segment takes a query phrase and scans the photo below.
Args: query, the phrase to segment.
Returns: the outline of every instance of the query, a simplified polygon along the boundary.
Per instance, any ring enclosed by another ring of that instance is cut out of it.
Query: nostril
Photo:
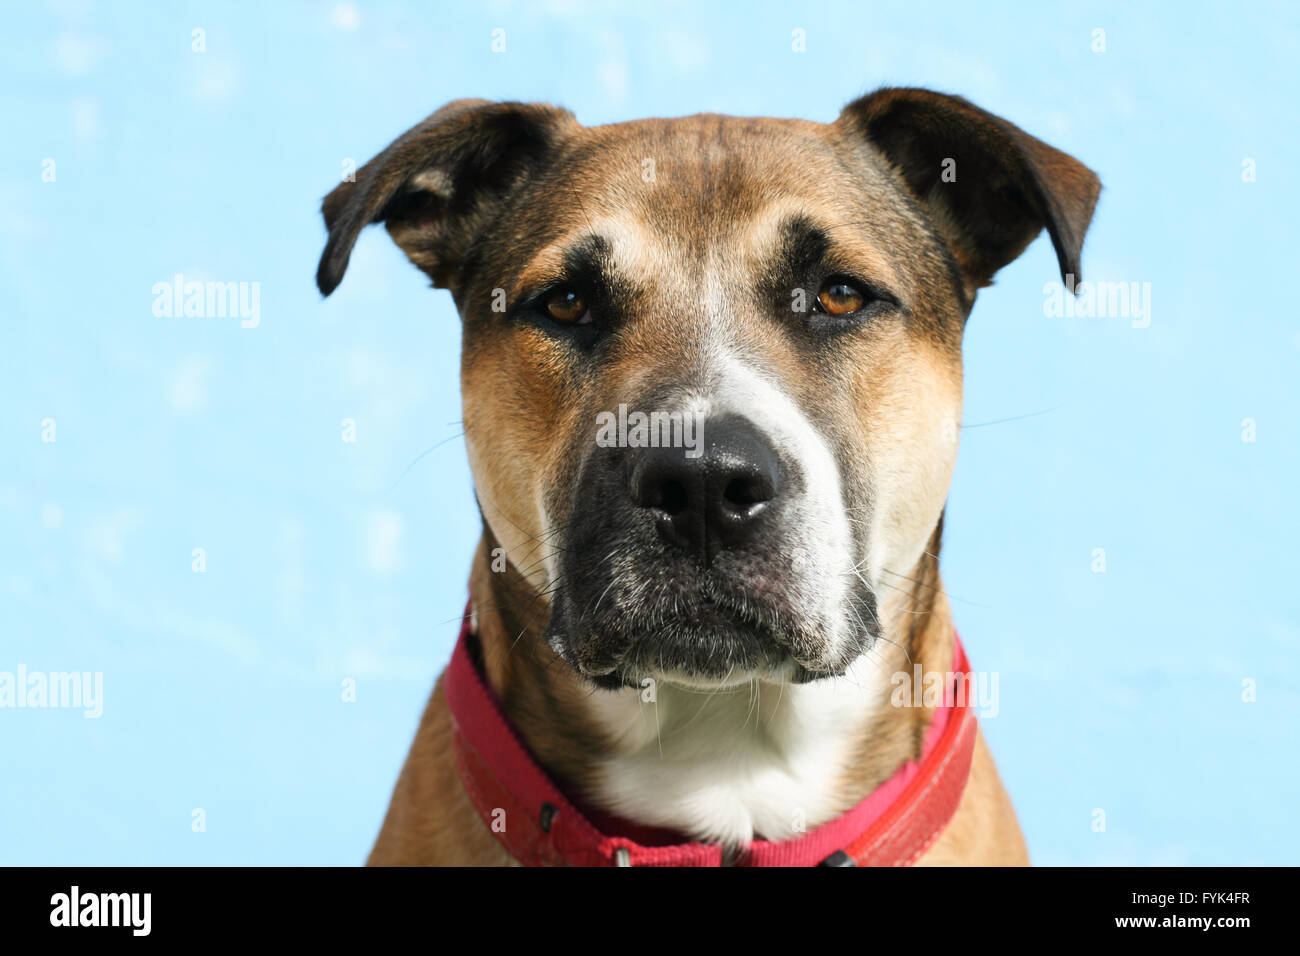
[[[725,487],[724,494],[726,501],[733,505],[744,507],[754,504],[758,499],[754,490],[753,483],[746,479],[737,478],[730,481]]]
[[[686,489],[680,482],[673,480],[666,480],[660,487],[654,497],[659,500],[651,503],[653,507],[657,507],[670,516],[677,516],[687,509],[689,502],[689,497]]]
[[[690,491],[686,482],[671,469],[662,467],[662,463],[652,462],[650,466],[639,470],[633,477],[633,495],[638,505],[644,508],[661,512],[671,517],[675,517],[690,508]]]
[[[726,484],[723,493],[723,504],[726,508],[743,514],[751,510],[754,506],[770,500],[774,495],[769,483],[751,476],[735,477]]]

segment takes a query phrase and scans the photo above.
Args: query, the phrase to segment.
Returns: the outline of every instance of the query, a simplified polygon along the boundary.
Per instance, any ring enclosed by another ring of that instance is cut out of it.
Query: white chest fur
[[[857,753],[873,709],[887,702],[887,676],[879,662],[868,655],[858,659],[845,676],[801,685],[752,684],[723,692],[696,691],[661,683],[652,695],[631,690],[596,693],[589,699],[596,721],[616,744],[616,753],[602,763],[593,798],[598,805],[631,821],[674,829],[700,840],[740,846],[758,836],[772,840],[791,839],[838,814],[859,795],[836,792],[847,766]]]

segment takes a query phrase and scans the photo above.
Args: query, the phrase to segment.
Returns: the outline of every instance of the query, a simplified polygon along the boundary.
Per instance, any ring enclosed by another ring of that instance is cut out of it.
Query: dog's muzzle
[[[802,681],[841,672],[863,647],[833,648],[828,636],[834,632],[817,601],[816,568],[797,566],[809,560],[807,529],[799,526],[806,484],[800,464],[781,452],[754,420],[732,413],[704,421],[699,447],[594,447],[580,472],[553,598],[549,641],[566,660],[601,686],[637,685],[645,676],[711,686],[758,677]],[[874,602],[869,590],[857,598],[864,603],[862,618],[874,618]]]

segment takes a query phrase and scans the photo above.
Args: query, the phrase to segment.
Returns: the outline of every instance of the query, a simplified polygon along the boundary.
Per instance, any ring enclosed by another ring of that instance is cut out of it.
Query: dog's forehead
[[[867,157],[849,154],[838,140],[834,126],[796,119],[748,118],[703,114],[673,119],[653,119],[583,128],[568,142],[542,188],[529,195],[523,217],[539,225],[533,235],[543,237],[524,259],[517,277],[519,288],[536,287],[563,270],[564,261],[576,244],[594,236],[607,246],[611,260],[630,274],[684,277],[724,265],[731,271],[763,269],[777,253],[793,221],[823,229],[848,255],[882,280],[896,278],[883,238],[896,233],[907,211],[899,209],[895,183]]]
[[[565,158],[562,171],[580,191],[581,200],[609,210],[634,211],[640,220],[667,232],[688,230],[697,235],[702,227],[721,230],[754,216],[775,198],[796,195],[808,201],[833,199],[838,191],[852,189],[853,177],[845,166],[826,125],[807,121],[705,114],[671,119],[649,119],[584,129]]]

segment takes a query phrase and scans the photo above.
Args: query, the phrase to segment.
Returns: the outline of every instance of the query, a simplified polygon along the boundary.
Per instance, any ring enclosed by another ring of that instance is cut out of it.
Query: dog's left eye
[[[562,288],[550,294],[546,300],[545,307],[549,316],[557,321],[567,324],[581,325],[590,324],[593,320],[585,300],[579,293],[572,289]]]

